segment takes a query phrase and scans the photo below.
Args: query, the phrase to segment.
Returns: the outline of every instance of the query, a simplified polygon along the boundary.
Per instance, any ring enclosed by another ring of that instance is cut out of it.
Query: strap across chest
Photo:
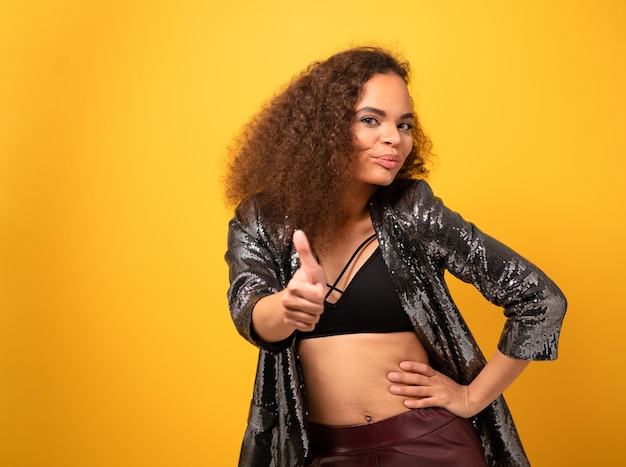
[[[327,297],[334,291],[338,291],[341,295],[337,301],[332,304],[325,300],[324,312],[314,330],[306,333],[298,333],[299,338],[303,339],[335,335],[361,333],[381,333],[407,331],[413,331],[413,326],[403,308],[383,259],[379,246],[356,273],[344,290],[337,289],[337,285],[358,254],[375,236],[375,234],[363,242],[357,249],[332,285],[328,284],[329,290]]]

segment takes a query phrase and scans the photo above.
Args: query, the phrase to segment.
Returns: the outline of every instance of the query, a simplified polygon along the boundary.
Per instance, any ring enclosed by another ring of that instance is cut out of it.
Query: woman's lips
[[[384,167],[388,169],[392,169],[397,167],[400,163],[400,161],[398,157],[394,155],[384,155],[376,158],[377,162]]]

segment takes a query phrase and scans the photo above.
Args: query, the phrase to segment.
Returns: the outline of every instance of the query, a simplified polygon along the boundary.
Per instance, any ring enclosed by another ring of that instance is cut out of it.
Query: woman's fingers
[[[442,407],[461,417],[468,417],[474,415],[477,411],[468,405],[469,395],[469,386],[461,385],[442,373],[438,372],[428,365],[424,363],[408,361],[400,362],[400,371],[393,371],[388,374],[388,379],[392,384],[389,389],[392,394],[405,397],[404,406],[411,408]]]
[[[323,270],[317,261],[311,250],[309,242],[305,234],[302,230],[296,230],[293,235],[293,242],[301,263],[301,268],[310,282],[314,284],[319,283],[325,283],[326,281],[325,275]]]
[[[319,320],[319,315],[303,313],[299,312],[288,312],[285,316],[285,322],[295,327],[298,331],[308,332],[313,330]]]
[[[402,361],[399,365],[402,370],[413,373],[422,374],[428,376],[435,376],[437,373],[431,366],[425,363],[413,361]]]
[[[285,308],[292,311],[301,311],[307,313],[321,313],[323,309],[324,291],[323,285],[319,283],[315,284],[308,283],[308,279],[297,280],[297,276],[304,275],[303,271],[298,271],[292,280],[288,285],[286,290],[287,292],[283,297],[282,303]]]
[[[400,363],[400,369],[404,371],[395,371],[388,374],[389,381],[405,384],[414,385],[425,385],[429,384],[431,378],[439,374],[434,369],[427,364],[419,362],[409,361],[404,361]]]
[[[293,235],[293,243],[300,260],[300,266],[288,284],[282,299],[282,303],[285,310],[285,322],[301,331],[312,331],[324,310],[324,298],[326,278],[323,270],[313,254],[307,238],[303,231],[297,229]]]
[[[389,382],[396,383],[390,386],[390,390],[393,394],[411,397],[428,397],[433,395],[432,387],[437,382],[433,380],[437,372],[425,363],[405,361],[400,364],[401,371],[395,371],[388,373]]]
[[[324,293],[324,285],[321,283],[311,283],[308,278],[304,270],[301,267],[294,275],[292,279],[288,284],[286,289],[287,293],[283,299],[283,306],[293,310],[316,310],[323,307]]]

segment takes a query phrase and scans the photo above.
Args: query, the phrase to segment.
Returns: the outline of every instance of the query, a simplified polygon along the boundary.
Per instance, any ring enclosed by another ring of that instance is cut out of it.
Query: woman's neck
[[[337,243],[342,243],[349,239],[358,240],[364,238],[373,232],[373,227],[369,210],[369,200],[376,190],[376,186],[360,184],[355,184],[344,189],[343,197],[337,211],[331,226],[316,239],[317,248],[322,255],[329,251],[334,250]]]
[[[343,196],[343,208],[342,217],[344,218],[346,223],[357,222],[369,217],[369,200],[376,190],[378,188],[373,185],[359,183],[347,187]]]

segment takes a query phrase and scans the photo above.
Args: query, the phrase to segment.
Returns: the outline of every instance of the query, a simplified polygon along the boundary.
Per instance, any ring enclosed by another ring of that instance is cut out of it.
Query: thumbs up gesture
[[[285,310],[285,322],[298,330],[306,332],[311,331],[315,328],[324,309],[324,303],[326,276],[324,271],[317,261],[312,252],[307,238],[303,231],[295,230],[293,237],[293,242],[299,257],[301,266],[294,274],[287,286],[282,297],[282,305]]]

